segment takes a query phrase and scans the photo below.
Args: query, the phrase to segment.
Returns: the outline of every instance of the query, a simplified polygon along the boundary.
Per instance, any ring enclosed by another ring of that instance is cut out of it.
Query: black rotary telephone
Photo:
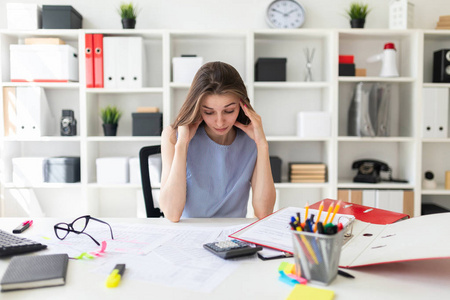
[[[352,169],[358,169],[358,173],[353,180],[354,182],[373,183],[378,183],[382,181],[398,182],[402,183],[406,183],[409,181],[394,179],[392,177],[392,170],[386,163],[379,161],[371,159],[364,159],[353,162]],[[381,178],[380,171],[389,172],[389,178],[386,180]]]

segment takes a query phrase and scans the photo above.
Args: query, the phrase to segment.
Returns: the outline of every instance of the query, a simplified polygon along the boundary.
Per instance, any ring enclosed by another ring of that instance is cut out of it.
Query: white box
[[[41,9],[37,4],[27,3],[6,3],[7,13],[7,28],[14,30],[36,30],[42,27]]]
[[[16,158],[12,158],[13,170],[13,184],[21,186],[29,186],[37,184],[40,184],[44,182],[44,163],[45,157],[18,157]]]
[[[148,157],[149,165],[149,169],[150,181],[152,185],[160,184],[161,180],[161,175],[162,165],[161,154],[155,154]],[[141,184],[141,180],[140,163],[139,158],[135,157],[129,159],[130,173],[130,184]]]
[[[410,29],[414,27],[414,4],[407,0],[391,0],[389,4],[389,29]]]
[[[106,157],[104,158],[96,158],[97,182],[99,184],[124,184],[129,182],[129,157]]]
[[[57,82],[78,81],[78,58],[77,49],[69,45],[42,45],[10,45],[10,73],[11,81],[40,81]]]
[[[327,112],[317,111],[311,112],[299,112],[297,120],[297,135],[300,137],[327,137],[331,136],[331,114]]]
[[[173,83],[184,83],[191,84],[194,77],[198,70],[203,64],[203,57],[172,57],[173,71]]]
[[[24,138],[47,136],[51,136],[55,134],[58,125],[51,111],[43,88],[39,87],[16,87],[16,109],[17,127],[16,131],[18,137],[26,137]]]

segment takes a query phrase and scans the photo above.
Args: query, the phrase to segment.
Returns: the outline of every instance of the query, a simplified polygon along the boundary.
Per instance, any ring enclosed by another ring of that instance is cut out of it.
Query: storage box
[[[327,137],[331,136],[331,114],[327,112],[316,111],[318,112],[299,112],[298,114],[297,135],[300,137]]]
[[[40,7],[36,4],[28,3],[6,3],[7,13],[7,28],[13,30],[36,30],[42,27],[41,16],[41,11]]]
[[[203,65],[203,57],[172,57],[173,71],[173,83],[182,83],[191,84],[195,75],[200,67]]]
[[[132,136],[160,136],[162,131],[162,113],[132,113]]]
[[[339,66],[339,76],[355,76],[355,64],[348,64],[340,63]]]
[[[77,49],[69,45],[10,45],[10,73],[11,81],[15,82],[30,81],[61,82],[74,81],[78,81],[78,58]]]
[[[286,66],[287,58],[258,58],[258,59],[255,65],[255,81],[286,81]]]
[[[279,157],[275,156],[270,156],[270,162],[274,183],[281,183],[281,169],[282,161]]]
[[[21,186],[27,186],[44,183],[44,174],[43,169],[45,157],[18,157],[16,158],[12,158],[13,170],[13,184]]]
[[[414,4],[407,0],[390,0],[389,7],[389,29],[410,29],[414,27]]]
[[[42,16],[42,29],[78,29],[82,28],[82,16],[71,6],[49,5],[43,5]]]
[[[161,180],[162,162],[160,154],[150,155],[148,160],[149,164],[149,169],[150,181],[152,186],[156,184],[160,184]],[[134,157],[129,159],[130,173],[130,184],[141,184],[140,161],[138,157]]]
[[[129,182],[129,157],[106,157],[104,158],[96,158],[97,180],[97,184],[124,184]]]
[[[74,183],[80,181],[80,157],[52,157],[44,160],[44,181],[51,183]]]

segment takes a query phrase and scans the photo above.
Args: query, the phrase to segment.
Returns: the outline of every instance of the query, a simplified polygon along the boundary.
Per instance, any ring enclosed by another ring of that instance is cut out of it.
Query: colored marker
[[[120,282],[125,270],[125,264],[117,264],[114,268],[110,275],[108,277],[106,282],[106,286],[109,288],[113,288],[117,287]]]
[[[30,227],[33,223],[33,221],[31,220],[30,220],[23,222],[23,223],[14,229],[13,232],[14,233],[16,234],[21,233]]]

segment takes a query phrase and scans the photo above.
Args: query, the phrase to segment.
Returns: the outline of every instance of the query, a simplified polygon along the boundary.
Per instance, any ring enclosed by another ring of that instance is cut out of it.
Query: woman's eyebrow
[[[225,106],[223,107],[226,108],[234,104],[238,104],[234,102],[233,102]],[[206,105],[202,105],[203,108],[208,109],[214,109],[206,106]]]

